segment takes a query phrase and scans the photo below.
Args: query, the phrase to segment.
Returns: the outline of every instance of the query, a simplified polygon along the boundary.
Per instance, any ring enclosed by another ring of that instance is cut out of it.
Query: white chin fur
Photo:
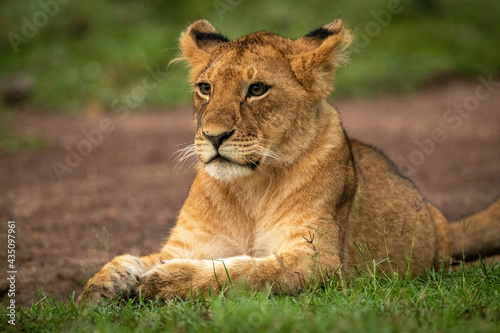
[[[237,164],[222,162],[214,161],[210,163],[203,166],[206,172],[212,177],[219,180],[224,181],[230,181],[251,175],[252,171],[249,167],[243,166]]]

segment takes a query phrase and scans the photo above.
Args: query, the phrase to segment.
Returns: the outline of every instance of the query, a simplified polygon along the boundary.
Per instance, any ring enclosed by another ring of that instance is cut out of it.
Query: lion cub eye
[[[248,97],[257,97],[261,96],[267,92],[269,88],[269,87],[264,84],[259,82],[260,83],[251,84],[248,90]]]
[[[198,90],[200,94],[209,96],[211,93],[211,89],[212,89],[210,84],[208,83],[198,83],[197,86],[198,86]]]

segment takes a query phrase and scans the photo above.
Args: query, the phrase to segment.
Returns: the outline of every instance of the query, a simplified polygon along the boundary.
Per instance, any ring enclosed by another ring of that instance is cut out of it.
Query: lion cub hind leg
[[[434,267],[438,268],[442,261],[447,265],[450,261],[452,253],[452,240],[451,229],[449,224],[447,220],[438,208],[428,202],[427,204],[428,209],[432,217],[434,223],[436,236],[436,250],[434,260]]]
[[[144,274],[146,267],[141,259],[137,257],[129,255],[122,255],[115,258],[107,264],[93,277],[87,282],[81,295],[77,300],[77,304],[84,302],[90,302],[97,301],[104,298],[112,299],[116,297],[128,297],[131,293],[138,283],[140,277]]]
[[[453,243],[453,258],[469,260],[487,256],[492,256],[500,253],[500,200],[497,200],[488,208],[471,216],[461,219],[460,221],[451,223],[450,225]]]

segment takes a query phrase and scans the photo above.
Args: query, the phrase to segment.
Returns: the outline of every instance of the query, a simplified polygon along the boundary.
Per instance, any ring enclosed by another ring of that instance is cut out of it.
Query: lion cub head
[[[217,32],[209,22],[202,20],[195,22],[181,35],[180,41],[183,57],[191,64],[190,80],[193,90],[196,124],[195,148],[203,169],[211,176],[217,179],[227,181],[252,175],[257,172],[266,173],[291,164],[310,146],[321,118],[318,103],[328,95],[332,87],[334,71],[343,60],[342,51],[351,39],[341,20],[336,20],[294,41],[265,31],[253,33],[231,41]]]

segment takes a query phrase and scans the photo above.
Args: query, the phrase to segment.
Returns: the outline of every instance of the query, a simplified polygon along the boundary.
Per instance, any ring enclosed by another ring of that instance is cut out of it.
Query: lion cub
[[[92,301],[100,299],[141,294],[145,298],[169,299],[220,290],[224,286],[242,284],[253,289],[270,288],[274,291],[290,292],[336,275],[349,278],[358,272],[376,269],[389,273],[420,274],[451,257],[452,251],[450,226],[438,209],[423,200],[413,184],[399,174],[393,164],[376,149],[347,137],[336,109],[327,103],[326,99],[332,87],[336,68],[344,62],[343,52],[352,39],[342,20],[338,19],[294,41],[263,30],[231,41],[220,34],[205,20],[196,21],[179,37],[183,58],[189,62],[197,128],[194,147],[199,160],[198,172],[177,222],[161,252],[140,258],[129,255],[119,256],[106,265],[85,286],[81,299]]]

